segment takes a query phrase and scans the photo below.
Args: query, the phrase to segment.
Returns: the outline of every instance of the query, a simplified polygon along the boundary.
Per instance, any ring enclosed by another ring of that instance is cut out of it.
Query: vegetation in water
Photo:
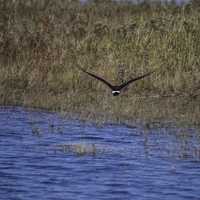
[[[185,121],[199,124],[200,114],[200,107],[199,103],[200,91],[200,7],[199,1],[192,1],[188,4],[180,6],[174,4],[144,3],[136,5],[126,2],[116,2],[109,0],[91,0],[82,5],[79,1],[61,0],[0,0],[0,105],[19,105],[31,107],[44,108],[52,110],[72,112],[85,119],[94,119],[122,121],[136,119],[169,119]],[[114,83],[121,83],[128,79],[156,69],[156,73],[132,85],[119,97],[113,97],[107,87],[78,70],[78,66],[100,75]]]

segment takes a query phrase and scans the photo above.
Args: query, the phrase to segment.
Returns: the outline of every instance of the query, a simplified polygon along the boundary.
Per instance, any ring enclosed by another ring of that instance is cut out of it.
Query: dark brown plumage
[[[79,67],[79,69],[85,73],[86,73],[96,79],[102,82],[109,87],[112,91],[113,96],[118,96],[123,88],[127,87],[129,84],[138,80],[143,79],[143,78],[148,76],[155,72],[155,71],[150,72],[135,78],[131,79],[130,80],[126,82],[121,84],[122,85],[113,85],[104,79],[94,74],[87,71],[82,68]]]

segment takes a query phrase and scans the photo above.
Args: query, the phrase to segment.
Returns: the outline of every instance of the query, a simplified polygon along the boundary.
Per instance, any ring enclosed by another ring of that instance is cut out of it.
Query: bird
[[[81,67],[78,67],[81,71],[96,79],[100,81],[109,87],[112,91],[112,95],[114,96],[118,96],[121,92],[122,89],[126,87],[130,84],[138,80],[143,79],[143,78],[148,76],[155,72],[156,71],[152,71],[150,72],[137,77],[129,80],[119,85],[113,85],[103,78],[99,76],[87,71]]]

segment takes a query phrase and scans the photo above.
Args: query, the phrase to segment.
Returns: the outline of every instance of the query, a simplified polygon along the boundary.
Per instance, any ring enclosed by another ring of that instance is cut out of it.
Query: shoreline
[[[56,102],[61,104],[59,109],[53,107],[41,105],[34,106],[33,101],[32,103],[16,104],[9,104],[5,105],[1,104],[1,107],[18,107],[28,109],[35,111],[50,112],[55,112],[59,114],[67,119],[70,119],[101,124],[111,123],[118,124],[123,124],[129,126],[140,123],[149,126],[153,126],[153,124],[159,124],[161,125],[171,123],[178,126],[191,126],[200,127],[200,109],[199,100],[192,101],[191,99],[180,97],[179,98],[175,97],[142,97],[138,95],[134,97],[127,97],[121,96],[120,98],[116,97],[108,96],[105,102],[98,103],[98,97],[97,101],[92,104],[90,103],[84,102],[80,105],[61,105],[63,102]],[[62,107],[64,109],[60,109]]]

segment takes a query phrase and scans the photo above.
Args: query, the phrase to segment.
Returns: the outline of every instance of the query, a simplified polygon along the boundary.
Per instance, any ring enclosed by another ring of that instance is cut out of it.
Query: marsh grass
[[[113,119],[117,121],[143,118],[156,119],[160,118],[175,119],[182,119],[199,124],[200,114],[199,102],[200,96],[200,8],[196,2],[180,7],[173,4],[165,5],[144,3],[139,5],[134,5],[127,3],[115,3],[111,1],[91,1],[83,6],[78,1],[44,0],[40,1],[28,0],[20,1],[2,0],[0,6],[0,105],[20,105],[74,113],[78,113],[86,119],[94,119],[98,118],[104,120]],[[156,73],[132,86],[119,98],[112,97],[109,90],[100,83],[92,79],[78,70],[77,66],[81,66],[104,77],[114,83],[120,83],[129,78],[157,69]]]
[[[74,154],[78,156],[86,156],[90,155],[94,156],[98,153],[102,153],[103,151],[103,149],[97,149],[96,145],[94,144],[87,144],[81,143],[83,144],[79,143],[81,144],[60,144],[55,146],[57,147],[55,147],[57,151],[64,153],[70,153]]]

